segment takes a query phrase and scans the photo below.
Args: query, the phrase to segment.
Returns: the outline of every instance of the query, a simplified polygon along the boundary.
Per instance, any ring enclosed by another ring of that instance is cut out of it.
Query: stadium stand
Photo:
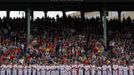
[[[5,65],[3,64],[9,65],[18,64],[21,69],[21,65],[33,65],[32,68],[37,67],[34,65],[45,65],[52,69],[49,69],[45,67],[43,67],[47,70],[51,70],[55,67],[51,65],[60,66],[58,65],[63,65],[63,67],[71,65],[75,67],[76,70],[78,67],[78,65],[83,67],[83,65],[93,65],[95,64],[99,66],[106,64],[114,65],[115,64],[129,65],[133,63],[134,61],[134,51],[133,53],[134,45],[134,29],[133,22],[134,21],[129,18],[125,19],[122,21],[120,21],[116,19],[111,19],[108,23],[108,40],[109,44],[107,49],[104,45],[103,38],[103,26],[100,24],[102,23],[100,19],[101,18],[97,18],[85,19],[83,23],[80,18],[73,18],[69,16],[70,17],[62,18],[57,17],[57,19],[47,17],[46,19],[42,18],[43,19],[37,19],[31,22],[33,26],[32,27],[32,32],[30,36],[31,40],[30,39],[30,44],[27,44],[26,37],[26,18],[15,18],[17,19],[5,18],[0,20],[0,43],[1,65]],[[48,64],[52,66],[52,67],[48,66]]]
[[[7,10],[7,17],[0,19],[0,75],[134,75],[134,21],[129,17],[126,19],[121,20],[121,16],[118,14],[119,19],[115,19],[107,20],[106,17],[108,15],[107,12],[111,10],[111,11],[116,10],[120,12],[124,10],[132,11],[133,7],[134,0],[37,0],[8,0],[0,0],[0,10]],[[48,17],[47,18],[45,13],[45,18],[39,18],[35,20],[32,20],[33,16],[32,11],[37,10],[42,10],[46,12],[50,10],[56,10],[54,11],[63,10],[63,17],[57,17],[56,19]],[[26,18],[17,18],[11,19],[9,16],[9,10],[23,10],[26,14]],[[100,17],[88,19],[84,17],[84,12],[89,11],[93,11],[97,11],[96,10],[100,12]],[[81,18],[66,16],[65,13],[67,11],[72,11],[70,10],[81,11]]]

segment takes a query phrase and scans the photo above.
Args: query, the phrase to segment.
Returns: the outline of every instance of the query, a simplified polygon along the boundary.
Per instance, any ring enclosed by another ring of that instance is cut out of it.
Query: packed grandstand
[[[69,17],[64,18],[60,17],[55,18],[50,18],[50,17],[38,19],[31,21],[31,33],[30,37],[31,39],[29,45],[27,42],[27,25],[26,18],[15,18],[17,19],[6,18],[0,19],[0,66],[1,64],[0,73],[2,75],[96,75],[134,75],[134,21],[130,18],[124,19],[121,21],[117,19],[112,19],[107,21],[108,27],[107,31],[108,37],[108,43],[107,47],[105,47],[103,37],[103,28],[101,19],[99,17],[95,18],[81,20],[81,18],[73,17],[67,16]]]

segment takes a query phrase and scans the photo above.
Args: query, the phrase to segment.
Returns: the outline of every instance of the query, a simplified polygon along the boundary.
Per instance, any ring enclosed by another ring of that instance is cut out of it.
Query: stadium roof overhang
[[[134,4],[134,0],[0,0],[0,10],[26,10],[27,8],[31,8],[32,10],[43,11],[77,11],[81,10],[86,11],[100,11],[104,8],[105,8],[110,11],[119,11],[117,10],[122,11],[122,10],[125,11],[132,11],[134,10],[133,6]]]

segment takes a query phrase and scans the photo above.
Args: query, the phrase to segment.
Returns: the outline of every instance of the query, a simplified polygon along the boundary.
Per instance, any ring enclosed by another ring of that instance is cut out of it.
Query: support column
[[[44,11],[44,20],[46,20],[47,16],[47,11]]]
[[[118,18],[120,22],[121,20],[121,11],[118,11]]]
[[[62,11],[63,15],[63,18],[66,18],[66,12],[64,11]]]
[[[33,21],[34,17],[34,11],[31,11],[30,17],[31,15],[31,21]]]
[[[105,47],[107,48],[107,20],[106,15],[107,17],[107,13],[106,9],[103,9],[103,15],[102,19],[103,23],[103,35]]]
[[[100,12],[100,21],[102,22],[103,11],[102,13],[102,11],[98,11]]]
[[[22,15],[23,19],[24,18],[26,14],[23,10]]]
[[[84,11],[80,11],[81,15],[81,20],[84,21],[85,17],[85,12]]]
[[[27,20],[27,44],[31,43],[30,42],[30,30],[31,32],[30,27],[31,27],[30,16],[31,11],[28,7],[26,15],[28,16],[26,16]]]
[[[10,18],[10,11],[8,9],[6,14],[7,16],[7,18]]]
[[[25,18],[27,18],[27,10],[25,10]]]
[[[44,17],[47,18],[47,11],[44,11]]]

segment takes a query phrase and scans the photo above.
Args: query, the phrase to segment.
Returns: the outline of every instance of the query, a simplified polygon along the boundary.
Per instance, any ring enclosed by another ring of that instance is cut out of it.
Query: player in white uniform
[[[90,65],[86,65],[84,66],[85,70],[85,75],[90,75]]]
[[[78,70],[77,66],[78,65],[72,65],[72,75],[77,75],[77,68]]]
[[[110,62],[108,66],[107,64],[107,75],[112,75],[112,68],[110,64]]]
[[[23,75],[23,67],[20,63],[20,65],[18,65],[18,75]]]
[[[46,67],[45,65],[41,65],[41,75],[46,75],[46,69],[45,71]]]
[[[38,64],[37,67],[37,75],[41,75],[41,65]]]
[[[55,65],[51,65],[51,75],[54,75],[55,73],[56,68]]]
[[[102,75],[102,68],[99,64],[97,67],[97,75]]]
[[[27,69],[28,73],[28,75],[31,75],[32,70],[32,66],[30,65],[29,64],[27,68],[29,69]]]
[[[60,65],[60,74],[63,75],[64,75],[66,68],[65,70],[65,65]]]
[[[131,64],[129,67],[129,75],[134,75],[134,65]]]
[[[24,70],[23,68],[24,74],[24,75],[28,75],[28,66],[26,65],[24,65]]]
[[[119,75],[123,75],[123,66],[121,65],[119,65]]]
[[[72,69],[71,65],[65,65],[64,69],[65,67],[65,74],[68,75],[72,75],[72,72],[71,67]]]
[[[59,72],[60,68],[59,70],[59,65],[55,65],[56,69],[55,71],[56,75],[59,75],[60,71]]]
[[[6,71],[7,69],[7,75],[11,75],[11,70],[12,66],[9,64],[8,63],[7,67]]]
[[[128,75],[128,69],[129,69],[127,65],[124,65],[123,68],[123,75]]]
[[[51,67],[52,69],[51,75],[59,75],[59,70],[57,65],[54,65]]]
[[[113,75],[118,75],[118,70],[119,66],[117,64],[113,64],[113,68],[112,66],[113,70]]]
[[[84,65],[83,64],[79,64],[78,67],[79,71],[79,75],[83,75],[84,69]]]
[[[95,65],[93,65],[95,64],[91,65],[90,69],[91,67],[91,75],[95,75],[96,69]]]
[[[17,75],[17,64],[14,64],[13,66],[13,70],[12,73],[13,71],[13,75]]]
[[[66,64],[62,66],[63,72],[62,70],[62,75],[71,75],[70,67],[71,68],[69,65]]]
[[[5,75],[6,67],[5,63],[4,65],[3,63],[1,66],[1,75]]]
[[[103,75],[107,75],[107,65],[105,63],[102,67],[102,71]]]
[[[32,67],[32,75],[36,75],[36,64],[33,64]]]
[[[51,75],[51,71],[49,70],[51,70],[51,66],[49,65],[47,65],[45,69],[46,71],[45,70],[45,75]]]

